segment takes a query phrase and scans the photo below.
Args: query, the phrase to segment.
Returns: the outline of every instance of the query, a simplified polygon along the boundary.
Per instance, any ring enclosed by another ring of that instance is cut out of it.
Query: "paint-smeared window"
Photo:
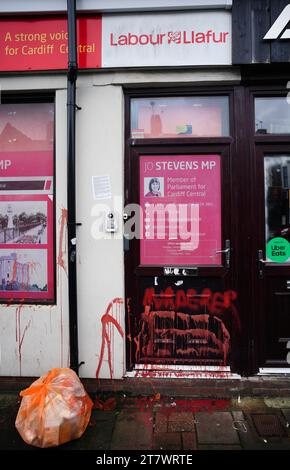
[[[228,97],[222,96],[218,97],[208,97],[148,98],[131,99],[131,138],[175,138],[214,137],[229,136],[229,108]]]
[[[0,109],[0,297],[1,301],[36,302],[54,302],[54,225],[53,196],[54,158],[54,103],[35,103],[25,103],[1,104]]]

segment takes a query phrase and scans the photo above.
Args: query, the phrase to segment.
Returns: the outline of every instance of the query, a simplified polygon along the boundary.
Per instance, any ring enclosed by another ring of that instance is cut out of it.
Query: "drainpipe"
[[[75,125],[76,103],[76,83],[78,70],[77,55],[76,9],[76,0],[67,0],[68,28],[68,61],[67,84],[67,202],[68,216],[67,220],[68,240],[68,284],[69,306],[69,324],[70,346],[70,367],[78,374],[79,367],[78,348],[78,326],[77,303],[77,282],[76,249],[76,192],[75,169]]]

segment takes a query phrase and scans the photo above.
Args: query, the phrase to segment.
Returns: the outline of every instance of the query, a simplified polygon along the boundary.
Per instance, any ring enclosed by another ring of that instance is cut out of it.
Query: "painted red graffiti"
[[[171,311],[149,311],[147,307],[142,316],[142,327],[136,341],[136,362],[140,357],[140,353],[142,358],[171,358],[175,357],[191,359],[206,360],[209,355],[226,365],[230,346],[230,335],[221,319],[206,314],[200,315],[193,315]]]
[[[104,357],[105,346],[107,345],[108,357],[108,362],[110,373],[110,378],[113,379],[113,365],[112,356],[114,348],[114,344],[111,343],[114,338],[114,327],[115,327],[123,339],[124,334],[122,329],[120,325],[121,317],[121,304],[123,304],[123,299],[119,298],[115,298],[110,303],[107,308],[105,314],[101,317],[102,329],[102,340],[101,349],[98,366],[96,372],[96,378],[98,378],[103,361]],[[116,311],[114,313],[114,307]]]
[[[189,289],[185,292],[183,289],[178,290],[174,294],[173,288],[169,287],[157,294],[154,287],[145,289],[143,301],[143,305],[153,305],[154,310],[159,310],[163,308],[168,310],[172,309],[177,310],[181,309],[185,307],[197,312],[203,307],[207,307],[207,312],[214,314],[218,314],[233,306],[234,302],[237,298],[237,292],[230,290],[226,291],[223,293],[217,292],[213,293],[209,288],[204,288],[200,294],[194,289]]]
[[[158,293],[156,292],[154,287],[146,288],[143,299],[143,307],[150,306],[154,311],[165,310],[173,310],[177,311],[186,308],[193,312],[207,313],[212,315],[219,316],[224,315],[225,311],[230,312],[232,316],[235,330],[240,332],[241,328],[240,320],[235,303],[237,299],[237,295],[236,291],[230,290],[223,292],[225,293],[217,292],[213,293],[210,288],[204,288],[200,294],[194,289],[188,289],[186,292],[181,289],[174,292],[171,287],[166,288],[165,290]]]
[[[66,254],[66,245],[65,232],[65,228],[67,224],[67,209],[62,208],[61,212],[60,225],[59,247],[58,252],[57,263],[65,272],[67,275],[67,269],[65,263],[64,255]]]

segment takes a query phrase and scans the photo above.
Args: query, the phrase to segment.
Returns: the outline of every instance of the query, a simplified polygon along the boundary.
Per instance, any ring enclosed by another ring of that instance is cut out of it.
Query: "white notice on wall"
[[[112,198],[111,191],[111,187],[110,176],[108,175],[103,175],[101,176],[92,176],[92,178],[93,196],[95,200],[108,199]]]

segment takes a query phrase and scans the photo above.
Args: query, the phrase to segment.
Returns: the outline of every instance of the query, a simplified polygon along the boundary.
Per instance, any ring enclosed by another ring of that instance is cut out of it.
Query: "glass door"
[[[290,166],[289,145],[273,145],[259,146],[256,152],[257,180],[257,188],[263,194],[259,199],[259,205],[257,221],[257,256],[258,262],[256,282],[257,307],[256,328],[260,330],[259,353],[259,367],[263,369],[268,368],[288,368],[287,356],[290,343],[290,321],[289,317],[290,307]]]

